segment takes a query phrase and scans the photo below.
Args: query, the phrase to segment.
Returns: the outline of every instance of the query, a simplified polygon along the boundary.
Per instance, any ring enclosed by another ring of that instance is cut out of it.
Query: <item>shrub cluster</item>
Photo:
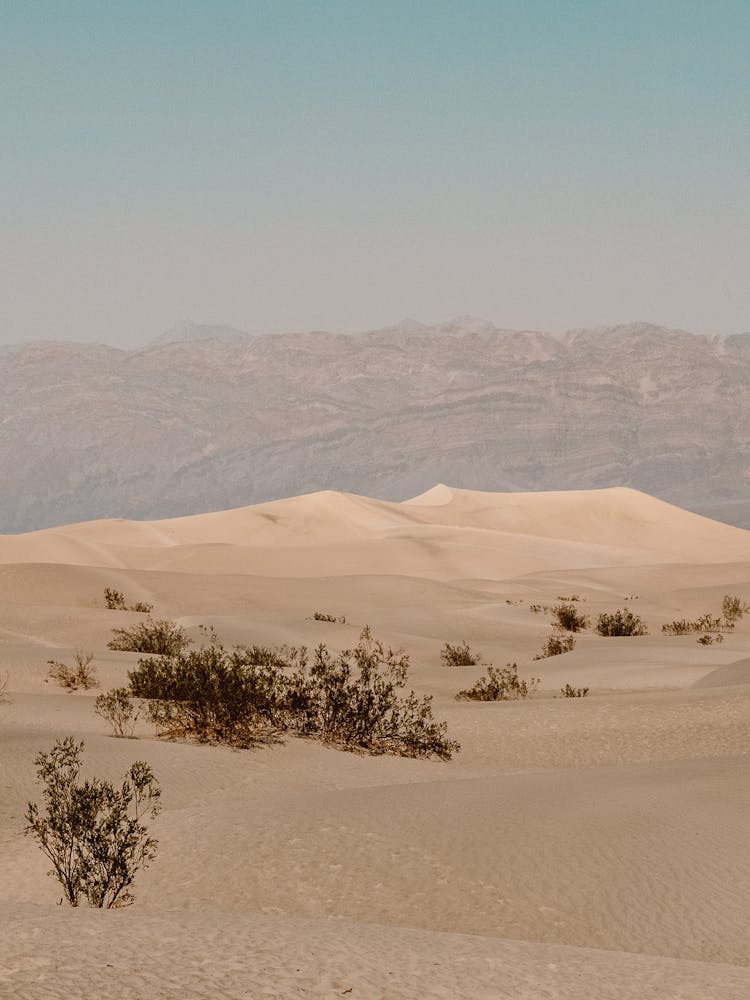
[[[53,659],[47,661],[49,666],[48,677],[67,689],[74,690],[81,688],[85,690],[98,686],[98,681],[96,677],[96,668],[93,664],[94,654],[78,649],[73,654],[74,666],[71,667],[64,663]]]
[[[384,647],[365,627],[355,648],[333,655],[321,644],[310,662],[305,648],[272,650],[265,647],[236,647],[230,652],[217,642],[200,649],[142,661],[129,675],[131,690],[134,696],[147,699],[150,718],[164,736],[247,747],[284,730],[347,748],[417,757],[434,755],[447,760],[460,746],[447,738],[445,723],[434,721],[430,695],[419,699],[413,691],[403,698],[400,693],[406,682],[409,661],[407,654]]]
[[[648,630],[642,619],[627,608],[623,608],[611,613],[601,612],[598,617],[596,629],[600,635],[611,637],[634,636],[648,635]]]
[[[315,611],[312,616],[312,620],[333,623],[346,624],[346,616],[336,616],[328,613],[324,613],[319,611]]]
[[[149,614],[153,609],[153,605],[143,602],[137,602],[130,606],[126,605],[124,594],[120,591],[107,587],[104,592],[105,605],[108,609],[113,610],[131,611]]]
[[[561,693],[561,697],[568,698],[582,698],[587,696],[589,691],[589,687],[576,688],[566,682],[565,686],[560,689]]]
[[[155,620],[151,618],[131,626],[113,629],[113,638],[108,644],[108,648],[112,650],[155,654],[165,656],[178,655],[191,644],[191,640],[180,626],[168,620]]]
[[[63,889],[64,897],[71,906],[77,906],[82,895],[92,907],[109,908],[129,905],[134,900],[130,890],[138,869],[147,867],[156,854],[157,841],[149,836],[143,818],[156,816],[159,810],[160,789],[149,765],[137,760],[129,769],[119,789],[109,781],[96,778],[79,781],[84,745],[69,737],[57,741],[50,752],[38,754],[35,760],[38,781],[43,785],[44,813],[35,802],[27,806],[25,834],[33,836],[52,864],[52,871]]]
[[[575,638],[571,635],[565,635],[553,630],[539,654],[534,657],[534,661],[566,653],[572,651],[575,646]]]
[[[445,666],[453,667],[464,666],[474,666],[481,662],[481,655],[472,651],[470,647],[464,639],[460,644],[453,644],[446,642],[441,650],[440,657],[441,663]]]
[[[566,631],[573,632],[578,632],[587,628],[589,623],[588,618],[577,610],[573,604],[567,603],[554,606],[553,611],[557,627]]]
[[[459,700],[491,701],[523,699],[532,696],[536,691],[540,683],[539,678],[519,679],[517,663],[508,663],[505,668],[497,668],[491,665],[487,669],[487,674],[479,679],[473,687],[459,692],[455,697]]]

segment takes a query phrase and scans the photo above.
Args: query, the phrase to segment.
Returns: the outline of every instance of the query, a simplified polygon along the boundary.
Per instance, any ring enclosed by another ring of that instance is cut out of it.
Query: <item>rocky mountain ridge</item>
[[[643,323],[554,335],[502,330],[485,321],[466,317],[431,327],[412,321],[364,334],[303,333],[250,336],[229,328],[186,324],[142,349],[127,351],[108,346],[45,342],[17,345],[0,350],[0,477],[0,531],[12,532],[104,516],[149,518],[238,506],[321,489],[336,489],[389,499],[412,497],[440,481],[469,488],[502,491],[632,486],[691,509],[750,528],[750,334],[719,338],[660,328]]]

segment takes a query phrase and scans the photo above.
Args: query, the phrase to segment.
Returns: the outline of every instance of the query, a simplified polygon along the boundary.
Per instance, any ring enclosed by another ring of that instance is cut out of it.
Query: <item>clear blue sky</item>
[[[259,331],[369,328],[411,316],[428,322],[470,312],[507,327],[561,328],[644,319],[706,333],[750,331],[750,4],[745,0],[577,0],[371,0],[122,2],[6,0],[0,3],[0,342],[56,337],[136,345],[186,317]]]

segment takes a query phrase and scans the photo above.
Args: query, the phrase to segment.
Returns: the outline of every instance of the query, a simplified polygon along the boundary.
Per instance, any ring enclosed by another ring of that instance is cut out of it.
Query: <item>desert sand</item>
[[[0,538],[0,674],[8,673],[8,691],[0,711],[0,997],[79,998],[488,998],[738,1000],[750,997],[750,616],[718,645],[661,633],[663,622],[718,611],[727,592],[750,602],[750,532],[714,522],[628,489],[556,493],[488,494],[439,486],[403,504],[327,492],[227,511],[155,522],[99,521]],[[104,608],[103,588],[113,586],[198,635],[199,624],[213,625],[223,642],[352,646],[363,626],[411,655],[410,685],[434,696],[434,710],[463,748],[450,762],[352,754],[293,737],[250,751],[159,740],[143,720],[133,740],[115,739],[92,708],[97,691],[67,693],[46,680],[48,659],[68,660],[76,646],[94,651],[102,690],[123,683],[139,655],[108,650],[112,628],[138,621],[140,615]],[[38,847],[21,833],[26,802],[39,798],[32,759],[68,733],[86,740],[89,771],[117,779],[134,758],[150,762],[163,788],[163,812],[153,824],[159,856],[136,880],[134,906],[106,912],[57,906],[61,894]],[[529,610],[575,593],[588,616],[628,606],[649,624],[648,636],[606,639],[587,629],[569,654],[534,661],[550,631],[550,615]],[[495,703],[458,702],[454,695],[485,673],[482,666],[448,668],[439,662],[442,643],[463,640],[498,667],[515,660],[522,676],[542,679],[534,699]],[[584,700],[556,697],[564,683],[591,688]],[[346,617],[346,624],[312,621],[317,610]]]

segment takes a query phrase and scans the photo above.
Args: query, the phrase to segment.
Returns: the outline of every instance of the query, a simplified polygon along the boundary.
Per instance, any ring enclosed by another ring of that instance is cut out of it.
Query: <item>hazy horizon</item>
[[[558,331],[646,319],[654,324],[712,334],[741,333],[750,328],[749,109],[746,97],[750,42],[750,7],[734,0],[712,5],[670,2],[650,6],[605,2],[435,2],[423,7],[384,2],[135,3],[120,9],[82,1],[6,4],[0,50],[4,71],[0,116],[4,137],[0,199],[5,238],[0,258],[0,344],[51,338],[138,347],[186,317],[258,333],[322,329],[350,332],[382,327],[412,315],[429,324],[466,313],[487,317],[499,327]]]

